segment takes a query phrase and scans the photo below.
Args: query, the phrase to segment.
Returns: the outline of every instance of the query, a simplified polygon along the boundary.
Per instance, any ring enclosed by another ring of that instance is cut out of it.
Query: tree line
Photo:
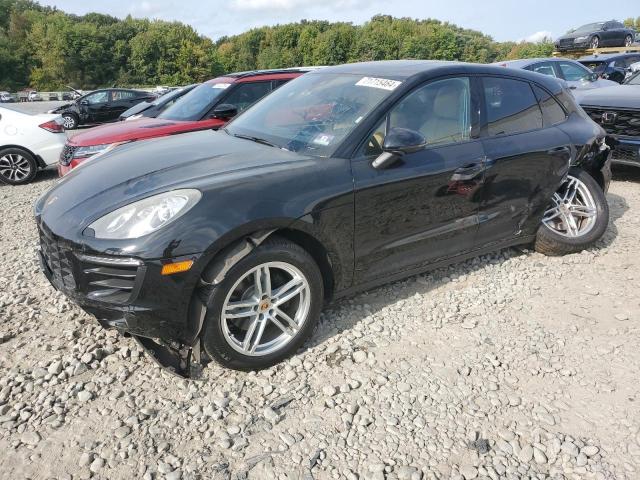
[[[186,84],[204,80],[226,72],[307,65],[331,65],[356,61],[410,58],[452,60],[487,63],[500,60],[551,55],[553,48],[550,38],[540,43],[497,42],[483,33],[433,19],[422,20],[378,15],[361,25],[344,22],[307,21],[252,29],[239,35],[224,37],[214,41],[197,33],[192,27],[181,23],[127,17],[123,19],[96,13],[80,16],[68,14],[52,7],[45,7],[32,0],[0,0],[0,90],[33,87],[40,90],[58,90],[68,85],[87,89],[106,86],[137,86]],[[640,26],[640,18],[630,21]]]

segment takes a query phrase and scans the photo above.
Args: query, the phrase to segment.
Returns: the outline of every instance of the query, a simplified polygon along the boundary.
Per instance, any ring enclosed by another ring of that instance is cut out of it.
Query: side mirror
[[[237,115],[238,111],[237,107],[231,104],[221,104],[216,106],[212,112],[209,118],[222,119],[229,119]]]
[[[387,133],[382,147],[383,153],[376,158],[372,164],[373,167],[379,169],[385,168],[391,165],[403,155],[416,152],[425,148],[427,143],[426,138],[419,132],[410,129],[400,128],[393,128]]]
[[[598,74],[594,72],[594,73],[589,74],[589,76],[587,77],[589,81],[594,82],[598,80]]]
[[[86,100],[82,100],[78,103],[81,103],[79,104],[85,106],[89,105],[89,102]]]

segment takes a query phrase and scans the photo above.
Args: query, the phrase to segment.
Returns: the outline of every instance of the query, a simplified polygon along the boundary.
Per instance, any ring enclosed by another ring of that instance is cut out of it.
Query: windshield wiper
[[[281,147],[264,139],[257,137],[247,135],[237,134],[233,133],[235,134],[230,134],[235,137],[248,140],[265,145],[276,148],[281,148]],[[229,133],[226,129],[224,130],[228,133]]]

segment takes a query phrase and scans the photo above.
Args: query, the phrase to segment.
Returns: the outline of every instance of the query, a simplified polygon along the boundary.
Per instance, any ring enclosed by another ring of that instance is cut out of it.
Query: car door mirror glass
[[[396,127],[390,130],[385,137],[382,147],[383,152],[399,155],[416,152],[425,148],[427,143],[426,138],[420,132],[405,128]]]
[[[230,104],[221,104],[216,106],[209,117],[213,119],[228,119],[233,117],[237,115],[238,111],[237,106]]]
[[[587,77],[590,82],[594,82],[598,80],[598,74],[594,72],[594,73],[589,74],[588,77]]]

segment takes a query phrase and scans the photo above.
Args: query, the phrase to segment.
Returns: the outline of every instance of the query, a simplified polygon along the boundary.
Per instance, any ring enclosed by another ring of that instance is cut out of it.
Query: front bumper
[[[115,328],[124,333],[142,337],[157,339],[170,344],[193,345],[199,332],[201,319],[193,311],[192,298],[200,276],[191,271],[166,276],[161,274],[162,266],[173,261],[192,260],[196,263],[200,255],[179,258],[157,259],[131,258],[90,251],[85,247],[56,236],[38,219],[40,238],[39,256],[43,272],[53,286],[90,314],[96,317],[104,328]]]
[[[577,43],[573,42],[574,43],[565,43],[561,44],[557,43],[556,42],[555,47],[557,51],[563,51],[582,50],[587,49],[591,46],[589,40]]]
[[[636,166],[640,166],[640,138],[636,137],[615,137],[615,143],[612,148],[611,158],[613,164],[618,164]]]

